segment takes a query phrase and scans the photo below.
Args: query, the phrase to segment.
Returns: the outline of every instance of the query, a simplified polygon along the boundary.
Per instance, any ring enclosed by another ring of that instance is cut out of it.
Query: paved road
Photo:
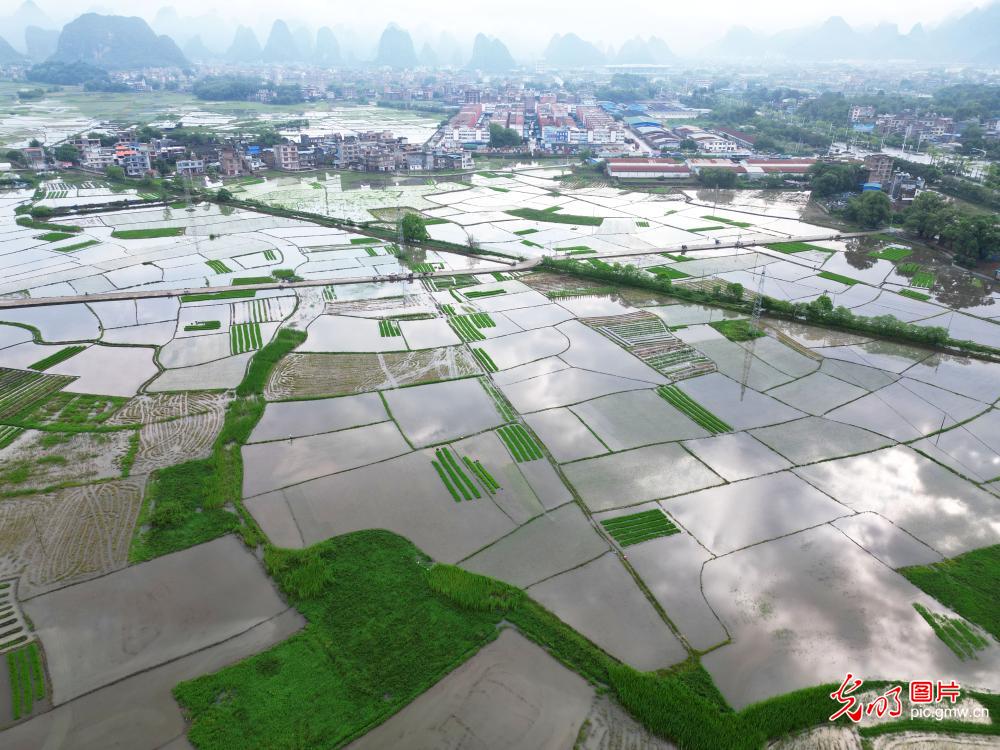
[[[331,279],[312,279],[303,281],[282,283],[276,282],[249,285],[204,287],[163,290],[149,290],[137,289],[95,294],[37,298],[14,298],[0,299],[0,309],[133,299],[174,297],[191,294],[209,294],[234,290],[255,290],[288,289],[322,286],[412,280],[456,275],[456,271],[436,271],[428,274],[399,275],[394,277],[380,276],[369,276]],[[688,244],[685,251],[682,246],[678,246],[639,250],[627,250],[589,255],[590,258],[613,258],[643,255],[659,252],[690,252],[709,249],[744,247],[757,243],[792,242],[796,241],[807,242],[864,236],[873,232],[839,233],[832,230],[826,233],[803,236],[777,237],[773,235],[744,235],[737,240]],[[509,271],[528,271],[542,263],[540,258],[507,264]],[[505,263],[502,259],[490,256],[476,256],[489,261]]]

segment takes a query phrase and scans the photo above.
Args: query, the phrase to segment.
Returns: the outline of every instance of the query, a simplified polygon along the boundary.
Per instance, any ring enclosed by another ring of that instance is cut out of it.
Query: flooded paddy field
[[[861,663],[870,679],[904,680],[925,674],[953,675],[971,689],[999,690],[998,645],[985,637],[974,658],[960,658],[914,606],[962,623],[965,616],[911,584],[899,568],[932,564],[1000,544],[996,488],[1000,479],[1000,365],[820,328],[765,319],[766,335],[751,345],[721,332],[739,314],[635,289],[603,288],[576,277],[494,269],[490,262],[430,250],[418,262],[474,278],[456,289],[438,279],[384,280],[413,263],[389,242],[247,210],[138,208],[79,216],[81,247],[61,253],[15,222],[14,201],[0,206],[10,251],[1,253],[3,295],[75,297],[68,305],[0,308],[0,579],[15,581],[16,600],[30,618],[48,677],[48,702],[0,733],[0,740],[38,747],[65,726],[82,733],[81,747],[108,747],[112,731],[140,747],[174,746],[205,719],[180,713],[170,689],[246,658],[263,681],[293,668],[274,655],[324,618],[293,593],[288,580],[306,587],[328,543],[384,528],[420,548],[406,559],[425,577],[441,562],[515,586],[610,658],[644,672],[699,663],[733,709],[794,689],[836,681]],[[996,325],[985,296],[965,307],[898,293],[915,288],[893,263],[867,254],[884,246],[829,239],[805,249],[780,246],[787,237],[811,232],[796,197],[626,194],[611,188],[571,189],[552,179],[559,170],[528,170],[431,184],[344,186],[331,176],[315,188],[294,176],[246,186],[247,198],[366,221],[400,205],[443,220],[429,225],[432,235],[527,257],[556,253],[676,269],[676,284],[741,284],[785,299],[809,301],[823,293],[860,314],[894,314],[989,343]],[[519,747],[664,747],[641,730],[617,703],[515,630],[513,621],[422,685],[429,690],[354,742],[358,748],[410,742],[441,743],[514,735]],[[246,291],[237,280],[266,276],[286,268],[322,285]],[[754,247],[717,247],[680,256],[666,247],[752,233]],[[643,335],[668,342],[679,367],[638,351]],[[209,699],[208,715],[248,699],[235,689]],[[121,289],[136,297],[97,303],[84,294]],[[752,225],[706,230],[707,215]],[[141,297],[143,290],[192,290],[165,299]],[[589,220],[553,222],[520,208]],[[303,634],[318,665],[328,654]],[[226,292],[198,294],[206,285],[233,287]],[[302,559],[302,579],[285,576]]]

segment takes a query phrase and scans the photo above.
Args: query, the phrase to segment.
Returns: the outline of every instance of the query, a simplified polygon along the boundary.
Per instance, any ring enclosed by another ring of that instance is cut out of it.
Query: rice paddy
[[[914,273],[911,279],[911,284],[916,287],[926,288],[929,289],[933,287],[936,281],[936,277],[934,273],[921,268],[921,269]]]
[[[30,365],[29,369],[41,372],[57,365],[75,356],[87,348],[83,345],[75,345],[66,347]]]
[[[487,352],[482,349],[477,347],[472,347],[472,353],[488,373],[498,372],[498,369],[491,356]]]
[[[930,295],[919,292],[909,289],[900,289],[897,293],[903,296],[920,301],[927,301],[931,299]]]
[[[769,249],[788,254],[793,254],[812,251],[831,255],[833,251],[819,246],[799,241],[770,243],[764,245]]]
[[[496,296],[505,294],[507,293],[505,289],[496,289],[492,290],[476,291],[465,292],[464,295],[469,299],[483,298]]]
[[[390,338],[401,337],[402,333],[398,322],[394,320],[379,320],[378,323],[379,336],[382,338]]]
[[[913,251],[911,248],[899,246],[889,246],[878,250],[874,250],[868,253],[869,257],[896,262],[903,260],[911,255]]]
[[[723,223],[741,228],[746,228],[754,225],[749,222],[739,221],[712,215],[702,215],[700,218],[710,221]]]
[[[42,375],[36,372],[4,368],[0,368],[0,419],[7,419],[28,409],[38,402],[72,382],[72,378],[64,376]]]
[[[255,297],[257,290],[242,290],[234,289],[211,293],[196,293],[181,295],[181,302],[197,302],[249,298]]]
[[[976,658],[976,652],[984,650],[989,644],[988,640],[962,619],[931,612],[925,606],[914,602],[913,607],[923,618],[938,636],[959,659],[963,660]]]
[[[647,267],[645,270],[659,277],[667,278],[672,280],[691,277],[690,275],[670,266],[653,266],[651,267]]]
[[[565,224],[574,224],[586,226],[599,226],[603,223],[604,219],[600,217],[586,216],[558,213],[551,210],[541,210],[526,208],[522,208],[505,211],[511,215],[520,218],[536,221]]]
[[[230,353],[235,355],[257,350],[262,347],[262,340],[260,327],[259,323],[253,322],[232,325],[230,329]]]
[[[168,238],[184,235],[186,230],[185,227],[162,227],[160,228],[155,228],[135,230],[114,230],[111,235],[114,239],[131,240]]]
[[[219,260],[210,260],[205,263],[214,273],[220,274],[231,273],[232,269],[228,267],[225,263]]]
[[[542,452],[535,441],[523,426],[519,424],[511,424],[498,429],[497,432],[510,453],[518,463],[534,461],[543,458]]]
[[[825,271],[818,273],[818,277],[837,282],[845,285],[850,286],[860,283],[859,280],[836,273]]]
[[[662,510],[654,509],[633,514],[621,516],[601,521],[601,525],[615,540],[621,547],[626,547],[656,538],[680,533],[679,529]]]
[[[715,434],[731,432],[733,428],[700,405],[676,386],[662,386],[656,390],[658,395],[701,426]]]

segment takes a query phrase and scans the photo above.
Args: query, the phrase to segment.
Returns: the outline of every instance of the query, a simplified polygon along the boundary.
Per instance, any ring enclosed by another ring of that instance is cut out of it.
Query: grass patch
[[[194,302],[246,298],[250,298],[255,297],[256,290],[226,290],[221,292],[209,293],[197,293],[181,295],[181,302]]]
[[[715,434],[723,433],[732,431],[732,427],[720,419],[696,402],[692,398],[675,386],[670,385],[657,388],[658,395],[705,429]]]
[[[685,273],[675,268],[668,266],[654,266],[643,269],[659,277],[663,277],[671,279],[689,278],[690,274]]]
[[[181,236],[185,234],[185,227],[162,227],[136,230],[114,230],[111,235],[113,238],[127,240],[149,239],[162,238]]]
[[[976,658],[975,653],[986,648],[989,644],[987,640],[977,633],[962,620],[937,613],[931,612],[918,603],[913,603],[914,608],[935,632],[939,639],[943,641],[956,656],[963,661],[972,658]]]
[[[525,598],[522,590],[493,578],[468,572],[458,566],[437,563],[428,571],[427,582],[431,589],[466,609],[484,612],[504,613],[520,605]]]
[[[401,337],[402,335],[399,323],[393,320],[378,320],[380,338],[388,338]]]
[[[558,207],[551,209],[542,210],[525,208],[509,210],[506,213],[523,219],[553,223],[572,224],[591,226],[600,226],[604,219],[600,217],[596,217],[557,213]]]
[[[898,295],[921,301],[928,301],[932,298],[930,295],[908,289],[902,289],[898,291]]]
[[[55,242],[71,238],[75,235],[74,234],[65,232],[47,232],[37,237],[37,239],[47,242]]]
[[[897,262],[904,259],[912,254],[913,250],[909,248],[895,246],[891,246],[879,250],[875,250],[868,253],[869,257]]]
[[[534,461],[543,457],[542,451],[524,427],[518,423],[501,427],[497,431],[508,450],[518,463]]]
[[[661,509],[652,510],[618,517],[601,521],[601,524],[620,546],[625,547],[640,543],[655,538],[679,533],[679,529]]]
[[[217,320],[211,320],[207,321],[197,321],[197,322],[185,325],[184,331],[191,332],[217,330],[221,329],[221,322]]]
[[[232,269],[227,266],[222,260],[210,260],[205,263],[213,272],[219,274],[232,273]]]
[[[245,377],[236,390],[237,395],[242,397],[262,394],[271,371],[277,362],[306,340],[307,336],[306,332],[293,329],[284,328],[279,330],[276,336],[270,342],[254,355]]]
[[[722,320],[711,322],[708,324],[731,341],[738,342],[746,341],[764,336],[764,332],[759,329],[752,327],[749,320],[743,319],[737,320]]]
[[[978,549],[932,565],[900,568],[899,572],[916,586],[958,614],[981,627],[995,638],[1000,639],[1000,609],[996,605],[996,593],[1000,588],[1000,544]]]
[[[791,242],[772,243],[764,245],[769,249],[786,254],[792,254],[810,251],[821,252],[831,256],[834,251],[804,242],[796,241]]]
[[[51,249],[54,251],[62,253],[71,253],[95,245],[100,244],[100,241],[96,240],[87,240],[82,242]]]
[[[859,280],[848,277],[828,271],[822,271],[817,275],[821,278],[838,282],[845,285],[850,286],[860,283]]]
[[[66,347],[30,365],[28,369],[42,372],[62,362],[67,360],[83,351],[87,347],[83,345],[75,345]]]
[[[752,224],[748,222],[738,221],[717,216],[711,215],[705,215],[700,217],[701,218],[709,221],[718,222],[729,225],[742,228],[747,228],[752,226]]]

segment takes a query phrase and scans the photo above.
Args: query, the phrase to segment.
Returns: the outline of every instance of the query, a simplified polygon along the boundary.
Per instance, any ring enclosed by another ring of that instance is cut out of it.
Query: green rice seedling
[[[37,239],[47,242],[55,242],[71,238],[75,235],[73,233],[59,232],[49,232],[38,236]]]
[[[277,255],[274,249],[269,249],[263,250],[264,259],[270,261],[277,261]]]
[[[652,510],[601,521],[602,526],[615,540],[620,546],[625,547],[640,543],[654,538],[676,534],[680,531],[664,512],[657,509]]]
[[[493,400],[501,417],[506,421],[511,422],[516,419],[516,414],[506,398],[485,378],[479,378],[480,382],[487,393]]]
[[[393,320],[378,320],[380,337],[385,338],[401,337],[402,335],[399,323]]]
[[[221,322],[217,320],[211,320],[207,321],[197,321],[193,323],[185,325],[184,330],[187,332],[191,332],[215,330],[219,330],[221,327]]]
[[[605,219],[598,217],[564,214],[557,213],[559,206],[543,210],[526,208],[509,210],[505,213],[521,218],[530,220],[555,223],[574,224],[589,226],[600,226]]]
[[[725,226],[719,225],[712,226],[706,226],[685,230],[694,233],[699,233],[719,230],[727,228]]]
[[[897,246],[891,246],[878,250],[874,250],[868,253],[869,257],[897,262],[904,259],[912,254],[913,250],[909,248]]]
[[[449,479],[445,471],[437,460],[432,460],[432,464],[442,482],[450,494],[456,502],[461,502],[462,499],[457,491]]]
[[[350,240],[350,244],[359,245],[372,244],[376,244],[380,242],[380,240],[376,238],[366,237],[359,237],[357,238],[353,238]]]
[[[78,354],[87,347],[83,345],[75,345],[66,347],[30,365],[28,369],[42,372]]]
[[[230,348],[233,355],[239,354],[260,349],[262,345],[262,338],[259,323],[253,322],[249,323],[235,324],[230,328]]]
[[[0,450],[6,447],[19,437],[24,430],[19,427],[8,425],[0,425]]]
[[[558,248],[568,255],[593,254],[596,251],[589,247],[580,245],[582,246],[571,246],[562,248]]]
[[[33,642],[28,647],[29,670],[34,691],[34,697],[36,701],[44,700],[46,694],[45,679],[39,651],[37,644]]]
[[[247,298],[255,297],[257,290],[226,290],[221,292],[209,293],[197,293],[181,295],[181,302],[195,302]]]
[[[512,277],[510,275],[499,272],[492,272],[493,278],[498,282],[510,281]]]
[[[88,240],[60,247],[50,248],[55,251],[62,253],[71,253],[89,247],[100,244],[100,241],[96,240]]]
[[[140,239],[149,239],[173,237],[185,235],[185,227],[163,227],[161,228],[156,228],[133,230],[114,230],[111,235],[115,239],[135,240]]]
[[[921,269],[914,274],[911,280],[911,284],[914,286],[930,289],[934,286],[936,279],[935,275],[931,272],[924,269]]]
[[[845,285],[850,286],[860,283],[860,281],[856,279],[827,271],[822,271],[817,275],[821,278],[834,281]]]
[[[527,462],[543,458],[541,450],[523,426],[519,424],[511,424],[499,428],[498,433],[517,463]]]
[[[716,434],[732,431],[732,427],[711,413],[687,395],[676,386],[662,386],[657,389],[658,395],[705,429]]]
[[[491,357],[487,352],[480,348],[476,347],[472,347],[472,353],[488,373],[497,372],[498,369]]]
[[[465,473],[452,450],[446,447],[436,449],[435,454],[438,462],[448,476],[453,486],[461,493],[465,500],[469,500],[481,498],[481,494],[476,486]]]
[[[764,332],[757,328],[751,327],[750,321],[745,319],[727,319],[709,323],[709,325],[724,335],[730,340],[736,342],[741,342],[764,336]]]
[[[462,461],[471,473],[478,479],[488,494],[495,494],[496,490],[500,489],[499,485],[493,477],[483,466],[480,461],[474,460],[467,456],[463,456]]]
[[[900,263],[896,267],[897,272],[903,275],[912,275],[916,273],[920,270],[920,264],[915,262]]]
[[[468,299],[491,297],[505,294],[507,293],[506,289],[493,289],[495,290],[474,291],[466,292],[465,295]]]
[[[931,299],[930,295],[919,292],[909,289],[900,289],[897,293],[903,296],[920,301],[927,301]]]
[[[648,221],[640,220],[636,222],[636,226],[639,228],[649,228],[650,224]]]
[[[810,251],[821,252],[831,256],[834,251],[815,245],[804,242],[796,241],[784,242],[765,244],[766,248],[787,254]]]
[[[245,285],[266,284],[270,283],[274,280],[269,276],[263,276],[259,277],[236,277],[232,278],[230,283],[235,286]]]
[[[989,645],[987,640],[973,630],[964,621],[941,614],[931,612],[918,603],[914,603],[913,607],[930,626],[938,637],[962,660],[972,659],[976,658],[976,652],[984,649]]]
[[[205,263],[213,272],[218,274],[231,273],[232,271],[222,260],[210,260]]]
[[[660,255],[676,262],[682,262],[694,260],[694,258],[684,255],[680,255],[663,252],[665,253],[660,253]]]
[[[718,222],[742,228],[746,228],[752,226],[752,224],[748,222],[738,221],[717,216],[711,215],[705,215],[700,217],[709,221]]]
[[[668,266],[654,266],[643,269],[659,277],[671,279],[689,278],[690,274],[685,273],[675,268]]]
[[[331,285],[323,286],[323,295],[324,299],[328,301],[332,301],[336,299],[336,292],[335,287]]]
[[[367,256],[372,257],[377,257],[378,253],[376,249],[371,247],[367,247],[365,248]]]
[[[526,228],[528,229],[519,230],[512,232],[516,235],[522,236],[537,233],[539,229],[533,228]]]
[[[455,310],[453,304],[442,304],[441,307],[443,313],[447,316],[455,316]]]

